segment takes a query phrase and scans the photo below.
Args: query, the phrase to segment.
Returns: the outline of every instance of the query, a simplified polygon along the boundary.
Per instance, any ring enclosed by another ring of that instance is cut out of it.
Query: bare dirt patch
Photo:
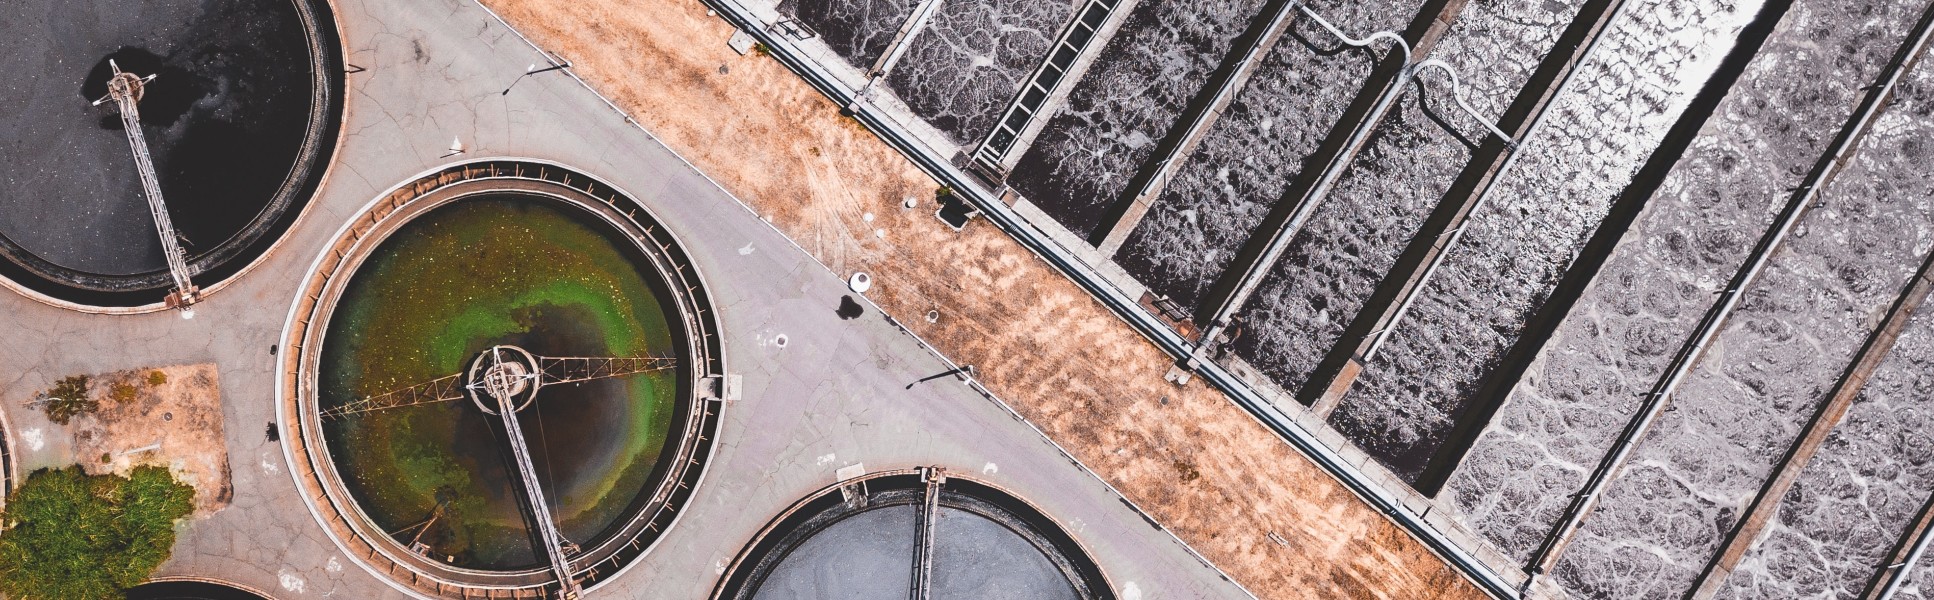
[[[195,488],[195,516],[205,516],[228,506],[232,493],[217,369],[212,363],[115,372],[92,377],[91,395],[100,403],[97,412],[76,417],[68,427],[73,436],[76,460],[91,474],[115,473],[126,476],[136,466],[155,465],[169,468],[176,478]]]
[[[1171,363],[1167,356],[1047,264],[982,220],[957,234],[934,217],[936,183],[770,57],[735,54],[725,44],[733,30],[694,0],[483,0],[540,45],[573,61],[575,71],[836,272],[868,271],[875,281],[868,298],[958,362],[974,364],[984,383],[1082,461],[1251,591],[1269,598],[1484,598],[1483,594],[1411,536],[1371,508],[1218,392],[1197,382],[1180,388],[1161,379]],[[901,207],[906,196],[920,199],[914,210]]]

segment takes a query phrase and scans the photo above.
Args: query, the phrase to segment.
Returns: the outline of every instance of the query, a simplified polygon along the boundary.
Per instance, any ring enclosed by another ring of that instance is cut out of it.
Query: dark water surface
[[[22,0],[6,4],[0,23],[0,68],[9,74],[0,84],[0,234],[21,250],[60,267],[90,274],[121,276],[153,272],[166,266],[120,120],[109,106],[89,106],[104,94],[110,56],[128,72],[155,76],[139,106],[145,134],[171,215],[191,259],[238,236],[259,220],[273,221],[301,205],[271,207],[271,200],[291,180],[308,127],[314,94],[313,59],[295,0],[160,0],[140,3]]]
[[[628,250],[619,234],[574,209],[532,198],[497,196],[465,200],[429,211],[390,236],[358,271],[332,315],[323,351],[319,390],[324,408],[457,373],[473,355],[494,344],[514,344],[541,356],[614,356],[671,355],[675,350],[660,283]],[[345,484],[374,523],[407,545],[424,529],[422,540],[441,558],[463,568],[506,569],[538,565],[522,514],[501,422],[465,401],[392,408],[328,423],[328,450]],[[541,485],[566,537],[582,546],[595,543],[650,491],[659,457],[671,437],[678,387],[672,372],[657,372],[542,389],[534,407],[518,414]],[[429,519],[440,503],[445,507],[437,522],[427,528],[411,528]]]
[[[919,0],[786,0],[777,7],[780,13],[794,16],[813,30],[837,54],[862,71],[869,69],[886,51],[895,36],[919,4]]]
[[[1234,40],[1245,32],[1262,7],[1262,0],[1147,0],[1137,6],[1069,94],[1066,105],[1046,124],[1036,140],[1014,167],[1010,182],[1014,189],[1070,230],[1087,239],[1101,227],[1107,209],[1122,196],[1135,172],[1153,155],[1158,143],[1170,133],[1191,101],[1203,92],[1213,72],[1230,56]]]

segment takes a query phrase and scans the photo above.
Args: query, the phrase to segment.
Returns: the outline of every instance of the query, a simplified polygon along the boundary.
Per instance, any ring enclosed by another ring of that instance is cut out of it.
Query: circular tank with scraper
[[[625,195],[599,181],[554,165],[504,161],[454,166],[400,187],[351,224],[311,281],[315,302],[300,300],[292,357],[299,361],[294,424],[312,483],[326,496],[324,522],[352,555],[371,550],[375,569],[433,596],[464,597],[466,591],[513,589],[516,597],[568,596],[566,588],[587,589],[622,570],[668,528],[703,473],[720,404],[713,391],[723,366],[703,285],[675,240]]]
[[[0,65],[10,79],[0,89],[0,191],[0,282],[45,302],[75,308],[121,312],[156,309],[179,284],[168,259],[171,245],[180,249],[179,273],[205,292],[216,289],[268,252],[299,217],[326,172],[337,143],[344,82],[342,50],[327,0],[159,0],[143,2],[23,0],[9,5],[0,25]],[[140,83],[134,112],[123,111],[109,88],[117,69]]]
[[[1084,548],[1056,522],[1025,501],[992,484],[952,475],[936,467],[878,472],[842,480],[803,499],[773,520],[728,566],[712,596],[713,600],[809,600],[829,598],[883,600],[913,597],[952,598],[1027,598],[1039,600],[1113,600],[1115,596],[1103,573]]]

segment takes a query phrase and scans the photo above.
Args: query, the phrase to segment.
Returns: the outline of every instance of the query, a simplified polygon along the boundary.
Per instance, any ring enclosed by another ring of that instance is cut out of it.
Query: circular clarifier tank
[[[1080,545],[1048,517],[1025,502],[991,484],[949,476],[937,469],[881,472],[841,482],[804,499],[773,521],[735,560],[715,590],[714,599],[746,600],[893,599],[912,597],[953,598],[1025,598],[1043,600],[1114,599],[1102,572]]]
[[[455,202],[419,216],[390,236],[359,270],[337,306],[324,341],[318,406],[326,410],[463,371],[486,348],[503,345],[550,357],[671,357],[677,352],[659,284],[627,252],[623,239],[582,211],[546,199],[501,192]],[[358,504],[377,526],[459,567],[482,569],[534,568],[544,562],[532,544],[517,476],[506,457],[502,418],[471,401],[444,401],[365,412],[325,423],[330,455]],[[566,539],[591,543],[626,516],[626,509],[648,493],[652,474],[674,430],[673,408],[682,391],[674,372],[661,370],[542,388],[541,399],[520,399],[522,427],[536,474]]]
[[[115,68],[145,79],[134,113],[192,282],[209,291],[263,255],[295,221],[317,187],[334,152],[342,107],[343,67],[336,26],[326,0],[157,0],[133,3],[104,0],[22,0],[10,2],[0,23],[0,69],[8,74],[0,92],[0,172],[0,274],[17,289],[57,303],[126,308],[157,305],[174,284],[123,118],[107,86]]]
[[[621,570],[667,528],[701,473],[717,416],[718,353],[697,275],[665,231],[623,196],[584,176],[549,165],[490,163],[456,168],[404,188],[348,229],[339,271],[318,274],[323,288],[302,333],[295,349],[308,386],[301,402],[298,439],[334,512],[349,521],[333,533],[352,549],[365,544],[390,563],[375,569],[393,574],[392,564],[439,582],[434,591],[460,597],[465,586],[554,594],[566,578],[586,588]]]

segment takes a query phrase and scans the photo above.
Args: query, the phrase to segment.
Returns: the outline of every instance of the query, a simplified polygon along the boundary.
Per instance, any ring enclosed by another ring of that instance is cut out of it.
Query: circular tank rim
[[[946,486],[961,484],[968,488],[948,490],[1011,512],[1013,517],[1042,537],[1069,563],[1067,573],[1078,594],[1087,592],[1084,597],[1096,600],[1112,600],[1116,598],[1110,578],[1089,549],[1062,524],[1033,503],[1014,491],[984,479],[956,474],[937,467],[915,468],[875,471],[823,487],[793,503],[765,524],[742,548],[725,567],[708,598],[712,600],[730,600],[749,597],[780,562],[762,560],[775,552],[788,552],[841,519],[821,524],[818,529],[797,540],[789,540],[790,536],[814,519],[845,502],[838,496],[845,486],[887,480],[903,480],[890,491],[916,486],[933,473],[944,474]],[[990,519],[1012,529],[1013,524],[998,516],[990,516],[968,508],[953,506]],[[860,509],[840,518],[850,517],[869,509]]]
[[[193,575],[174,575],[172,576],[152,577],[141,582],[136,587],[149,584],[182,582],[199,583],[221,586],[252,594],[267,600],[278,600],[275,596],[255,587],[219,578]]]
[[[679,375],[684,390],[676,409],[683,420],[671,433],[679,438],[661,458],[667,468],[648,495],[641,495],[629,518],[613,525],[615,532],[572,558],[573,570],[588,591],[623,575],[684,515],[682,508],[702,482],[718,428],[725,365],[716,319],[705,284],[677,238],[647,207],[603,180],[547,160],[517,158],[473,159],[432,169],[387,190],[348,220],[320,253],[295,298],[281,338],[285,350],[278,353],[277,422],[281,424],[284,457],[312,515],[349,559],[397,590],[418,598],[464,598],[487,592],[527,598],[549,590],[556,580],[545,567],[514,571],[490,571],[458,568],[414,555],[376,528],[341,486],[312,406],[316,362],[335,294],[344,288],[357,266],[398,227],[436,208],[482,194],[508,192],[537,197],[583,210],[634,240],[634,246],[664,282],[674,323],[685,334],[681,350],[687,359]]]
[[[345,137],[340,130],[348,115],[347,50],[336,0],[291,0],[306,23],[315,74],[308,130],[290,173],[264,210],[277,203],[290,205],[270,219],[257,218],[222,243],[188,261],[192,280],[199,285],[204,300],[251,272],[279,250],[293,231],[307,218],[333,172]],[[53,265],[25,250],[0,248],[0,286],[40,303],[57,308],[91,314],[143,314],[170,309],[161,300],[141,301],[170,287],[165,269],[129,276],[105,276],[85,273]],[[158,280],[160,285],[119,291],[81,287],[40,269],[47,269],[112,280]],[[12,242],[0,234],[0,247],[12,247]],[[238,244],[252,229],[258,233]],[[47,263],[37,267],[29,263]]]
[[[7,499],[16,486],[20,483],[18,475],[19,471],[18,458],[13,448],[14,430],[10,421],[6,416],[4,411],[0,411],[0,510],[4,509],[7,503]]]

